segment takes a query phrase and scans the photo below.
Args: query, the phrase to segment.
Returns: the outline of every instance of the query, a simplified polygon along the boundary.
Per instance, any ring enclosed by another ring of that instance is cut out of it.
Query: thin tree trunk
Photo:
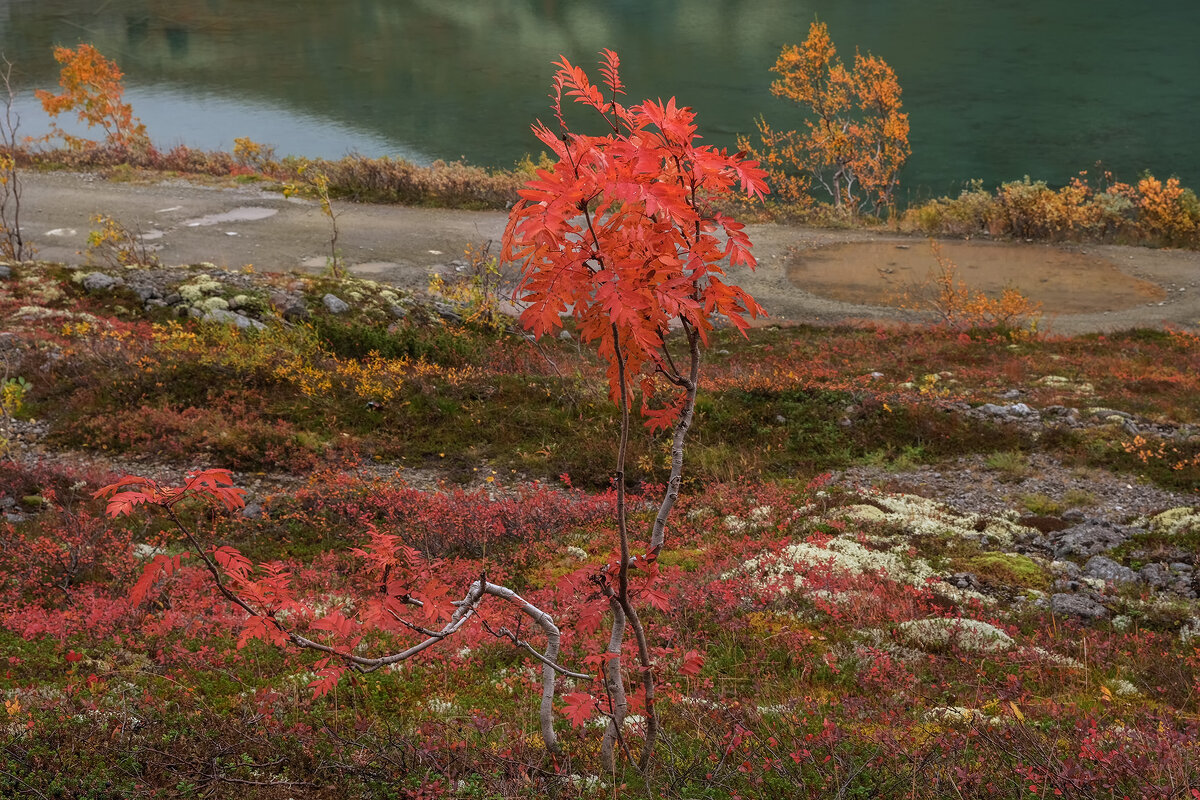
[[[606,687],[612,704],[612,714],[601,743],[600,755],[602,768],[611,775],[616,767],[615,747],[621,735],[622,726],[628,711],[628,702],[623,683],[620,658],[625,626],[625,617],[620,601],[615,597],[610,597],[610,605],[614,618],[610,639],[606,652],[613,655],[606,662],[604,669]]]

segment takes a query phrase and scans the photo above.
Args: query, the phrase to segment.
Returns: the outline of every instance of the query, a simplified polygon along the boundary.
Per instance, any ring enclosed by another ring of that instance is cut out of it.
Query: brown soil
[[[1124,273],[1110,259],[1090,253],[1048,246],[987,242],[943,242],[940,246],[942,265],[956,265],[957,279],[972,290],[998,297],[1005,288],[1013,288],[1059,315],[1120,310],[1164,299],[1167,293],[1158,285]],[[870,241],[819,247],[797,253],[786,266],[788,278],[797,286],[815,295],[849,303],[879,306],[914,307],[930,295],[932,278],[939,272],[939,263],[929,244]]]

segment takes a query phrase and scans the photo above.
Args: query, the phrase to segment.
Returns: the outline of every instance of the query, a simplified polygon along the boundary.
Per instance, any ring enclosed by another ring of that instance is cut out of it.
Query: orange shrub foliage
[[[937,198],[906,211],[900,228],[935,235],[970,236],[984,231],[991,235],[1055,241],[1101,241],[1140,242],[1158,245],[1192,247],[1200,245],[1200,203],[1192,190],[1182,187],[1176,177],[1164,182],[1148,174],[1135,186],[1113,180],[1111,173],[1104,173],[1097,186],[1092,185],[1085,170],[1060,189],[1052,189],[1043,181],[1032,181],[1029,177],[1001,184],[993,195],[983,189],[980,182],[974,181],[956,198]]]
[[[917,294],[921,296],[913,307],[934,310],[943,323],[952,330],[997,329],[1025,336],[1036,336],[1041,315],[1041,303],[1032,301],[1012,286],[1005,288],[999,297],[992,297],[981,291],[973,290],[958,278],[957,264],[942,255],[940,246],[935,240],[930,246],[939,268]]]
[[[1186,245],[1197,241],[1197,234],[1200,229],[1200,206],[1194,193],[1182,187],[1177,177],[1169,178],[1165,184],[1151,175],[1146,175],[1137,185],[1139,216],[1142,226],[1148,233],[1160,237],[1165,243]]]
[[[60,75],[61,94],[55,95],[45,90],[37,90],[36,95],[51,118],[68,111],[76,111],[78,119],[90,128],[99,127],[105,131],[106,144],[125,150],[146,150],[150,146],[144,125],[132,114],[131,106],[122,100],[124,88],[121,82],[123,74],[114,62],[106,59],[94,46],[84,43],[74,50],[64,47],[56,48],[54,54],[56,61],[63,65]],[[73,149],[82,149],[96,146],[96,142],[72,136],[52,123],[52,132]]]
[[[901,90],[893,69],[881,58],[856,52],[853,69],[848,71],[839,59],[825,24],[814,21],[803,44],[785,46],[771,70],[782,76],[771,84],[771,93],[808,107],[812,114],[804,131],[774,131],[763,118],[757,121],[762,146],[754,148],[746,137],[739,137],[739,145],[768,168],[772,183],[783,198],[807,205],[813,180],[822,185],[837,208],[855,212],[870,203],[876,212],[891,204],[900,170],[910,153],[908,114],[901,112]]]

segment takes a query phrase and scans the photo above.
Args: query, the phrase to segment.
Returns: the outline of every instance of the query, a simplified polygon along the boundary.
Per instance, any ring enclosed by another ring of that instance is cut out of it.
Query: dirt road
[[[104,213],[141,232],[166,264],[208,263],[233,269],[250,263],[262,271],[322,271],[329,253],[329,225],[316,204],[252,186],[215,187],[174,180],[155,182],[114,182],[78,173],[25,173],[21,229],[36,246],[40,258],[74,264],[86,263],[86,240],[93,214]],[[1200,321],[1200,253],[1111,246],[1066,247],[966,242],[951,246],[962,277],[974,286],[990,290],[1007,281],[1036,299],[1042,299],[1051,331],[1068,334],[1167,325],[1196,326]],[[735,278],[767,308],[775,321],[828,323],[846,320],[906,320],[919,315],[894,306],[903,290],[922,280],[921,265],[937,266],[923,239],[856,231],[832,231],[771,224],[747,226],[761,265],[757,272],[735,274]],[[460,257],[466,244],[500,240],[506,218],[504,212],[476,212],[338,203],[339,251],[352,273],[409,288],[424,288],[431,270]],[[1087,291],[1088,302],[1065,302]]]

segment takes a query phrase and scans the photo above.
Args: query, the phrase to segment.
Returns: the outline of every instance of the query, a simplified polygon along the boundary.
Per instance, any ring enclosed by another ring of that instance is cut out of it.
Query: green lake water
[[[799,126],[802,112],[769,94],[770,67],[784,43],[799,43],[814,17],[826,22],[844,60],[851,61],[856,46],[886,59],[898,73],[911,123],[912,157],[902,176],[902,197],[913,199],[954,191],[970,178],[990,184],[1028,174],[1058,184],[1099,162],[1126,181],[1146,170],[1200,187],[1200,4],[1193,0],[925,0],[921,2],[742,0],[311,0],[0,0],[0,50],[12,61],[19,88],[53,88],[57,75],[52,46],[91,42],[126,70],[127,97],[157,143],[229,149],[238,135],[275,144],[279,152],[334,157],[351,151],[419,160],[464,158],[474,163],[506,167],[539,146],[527,129],[533,118],[550,118],[546,97],[553,62],[560,53],[591,68],[601,47],[620,52],[624,79],[635,97],[675,96],[698,111],[705,139],[729,147],[760,113],[783,128]],[[45,131],[47,120],[27,91],[17,99],[25,134]]]

